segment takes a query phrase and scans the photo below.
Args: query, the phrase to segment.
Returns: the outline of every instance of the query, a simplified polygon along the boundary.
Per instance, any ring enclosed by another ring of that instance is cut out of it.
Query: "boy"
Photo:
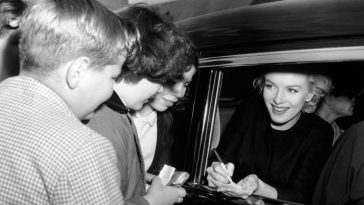
[[[22,33],[20,44],[20,59],[21,71],[19,76],[6,79],[0,85],[0,185],[0,204],[123,204],[123,197],[120,191],[120,176],[116,166],[116,156],[111,144],[101,136],[82,124],[80,120],[89,114],[112,94],[114,79],[119,75],[121,67],[131,47],[135,42],[137,32],[134,27],[124,28],[125,23],[95,0],[36,0],[24,14],[20,28]]]
[[[126,199],[128,204],[143,204],[158,205],[171,204],[182,201],[186,193],[184,189],[162,185],[158,177],[153,178],[151,185],[147,193],[145,189],[145,172],[143,159],[140,148],[139,141],[130,113],[141,109],[144,104],[153,96],[158,92],[164,91],[162,85],[180,75],[185,67],[184,63],[178,65],[182,62],[176,60],[185,54],[186,51],[182,49],[176,49],[185,46],[184,38],[179,37],[179,32],[172,23],[168,23],[161,18],[158,13],[145,6],[133,6],[118,14],[132,20],[137,26],[141,34],[141,51],[134,62],[128,62],[116,82],[113,95],[95,114],[88,124],[92,128],[107,137],[112,143],[117,153],[119,173],[123,173],[121,181],[121,189]]]
[[[18,74],[19,70],[18,44],[19,36],[18,28],[21,16],[26,7],[26,5],[23,1],[19,0],[2,0],[0,3],[0,81],[10,76]]]

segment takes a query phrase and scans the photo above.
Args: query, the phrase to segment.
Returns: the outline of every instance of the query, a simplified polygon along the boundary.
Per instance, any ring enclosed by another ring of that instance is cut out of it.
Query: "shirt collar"
[[[126,114],[130,112],[130,109],[125,106],[121,99],[116,93],[115,90],[112,95],[105,103],[105,105],[109,107],[111,109],[121,114]]]
[[[157,115],[155,111],[151,112],[148,116],[141,116],[137,111],[134,115],[134,117],[140,121],[141,123],[142,121],[144,125],[147,124],[151,127],[153,127],[155,124],[157,119]]]

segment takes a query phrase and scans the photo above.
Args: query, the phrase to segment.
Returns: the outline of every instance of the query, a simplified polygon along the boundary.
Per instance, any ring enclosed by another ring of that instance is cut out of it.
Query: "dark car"
[[[201,53],[200,64],[200,70],[188,95],[189,102],[186,109],[175,114],[175,121],[178,127],[174,157],[178,169],[188,171],[191,175],[185,186],[190,196],[186,198],[184,204],[243,204],[248,203],[242,199],[230,198],[206,188],[206,169],[211,161],[211,149],[218,145],[220,135],[224,130],[236,108],[246,93],[251,89],[252,81],[259,73],[268,67],[274,67],[295,66],[299,68],[306,67],[321,70],[338,79],[346,89],[355,94],[363,87],[362,80],[364,61],[364,1],[358,0],[286,0],[232,9],[188,19],[177,23],[179,27],[183,29],[193,41]],[[254,195],[251,200],[262,199],[265,204],[296,204],[292,202],[266,199]]]

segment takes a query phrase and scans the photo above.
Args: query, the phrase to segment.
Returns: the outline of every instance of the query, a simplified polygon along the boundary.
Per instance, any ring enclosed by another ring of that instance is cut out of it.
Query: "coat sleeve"
[[[97,135],[94,139],[84,143],[84,144],[74,155],[74,159],[67,165],[66,171],[61,176],[55,188],[56,192],[55,196],[66,196],[68,197],[54,199],[54,204],[68,204],[67,200],[72,199],[79,204],[124,204],[124,200],[120,188],[120,175],[117,169],[116,162],[116,156],[112,146],[108,141],[101,136]]]

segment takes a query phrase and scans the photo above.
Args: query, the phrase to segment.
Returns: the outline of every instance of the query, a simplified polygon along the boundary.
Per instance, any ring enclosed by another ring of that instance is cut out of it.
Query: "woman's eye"
[[[270,84],[264,84],[264,88],[271,88],[274,87]]]
[[[295,89],[291,89],[291,88],[287,90],[291,93],[297,93],[299,91]]]

